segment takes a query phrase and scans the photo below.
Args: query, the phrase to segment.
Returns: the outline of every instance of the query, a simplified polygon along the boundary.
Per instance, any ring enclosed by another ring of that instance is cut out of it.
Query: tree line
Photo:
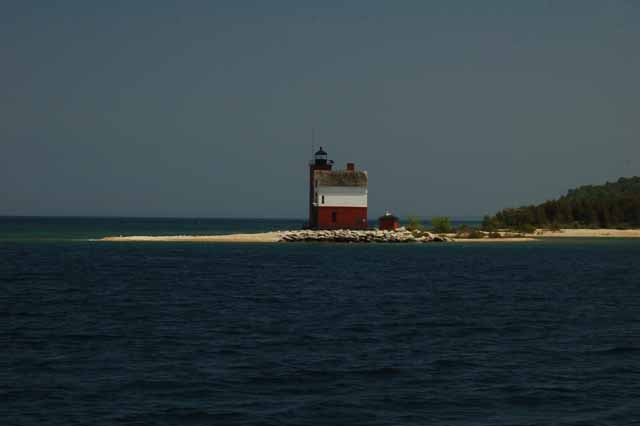
[[[603,185],[590,185],[571,190],[564,196],[558,199],[547,201],[541,204],[504,209],[492,216],[485,216],[482,225],[483,229],[489,231],[502,228],[508,228],[529,231],[533,228],[559,228],[563,227],[580,228],[586,227],[621,228],[640,227],[640,176],[630,178],[621,178],[617,181]]]

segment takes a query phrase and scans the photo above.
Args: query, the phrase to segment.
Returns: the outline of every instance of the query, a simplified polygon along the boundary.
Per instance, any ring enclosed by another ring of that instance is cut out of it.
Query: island
[[[208,242],[231,243],[325,242],[346,243],[418,243],[449,242],[523,242],[551,238],[640,238],[640,177],[631,177],[600,185],[589,185],[570,190],[564,196],[540,204],[504,209],[493,215],[486,215],[479,227],[461,225],[455,228],[448,217],[434,217],[428,230],[416,217],[409,217],[406,225],[392,230],[370,229],[322,229],[288,230],[248,234],[213,235],[143,236],[114,236],[104,237],[99,241],[126,242]]]

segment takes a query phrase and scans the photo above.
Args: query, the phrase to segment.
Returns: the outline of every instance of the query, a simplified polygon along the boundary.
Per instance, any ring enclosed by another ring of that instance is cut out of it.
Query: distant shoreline
[[[110,236],[98,239],[97,241],[116,242],[196,242],[229,243],[274,243],[283,242],[282,237],[287,230],[261,233],[217,235],[188,235],[144,236]],[[534,233],[521,236],[512,236],[500,238],[456,238],[453,234],[448,235],[452,242],[476,242],[480,243],[487,242],[495,243],[522,242],[560,238],[640,238],[640,229],[623,230],[611,229],[562,229],[557,231],[543,230],[538,230]]]

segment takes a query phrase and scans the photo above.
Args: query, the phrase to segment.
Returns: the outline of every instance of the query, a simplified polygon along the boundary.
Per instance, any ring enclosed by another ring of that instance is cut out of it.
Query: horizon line
[[[211,220],[211,219],[218,220],[282,220],[305,221],[309,218],[303,217],[260,217],[238,216],[234,217],[226,216],[158,216],[134,215],[130,216],[116,215],[44,215],[0,214],[0,218],[66,218],[73,219],[71,218],[82,219],[80,218],[95,219],[189,219],[196,220],[200,219]],[[443,216],[448,217],[452,220],[482,220],[483,216],[457,216],[435,215],[428,215],[426,216],[414,216],[419,219],[424,220]],[[413,215],[407,215],[406,219]],[[367,220],[378,220],[376,218]]]

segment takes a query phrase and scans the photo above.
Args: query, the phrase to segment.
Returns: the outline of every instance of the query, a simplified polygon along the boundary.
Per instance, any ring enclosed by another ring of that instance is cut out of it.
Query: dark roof
[[[394,215],[390,214],[386,214],[382,216],[377,220],[390,220],[399,221],[399,218]]]
[[[368,177],[366,171],[332,171],[316,170],[314,173],[314,177],[318,180],[318,184],[322,186],[347,186],[366,187],[368,183]]]
[[[325,155],[326,157],[327,153],[328,152],[325,152],[322,148],[321,146],[320,148],[315,154],[316,156],[321,155]]]

